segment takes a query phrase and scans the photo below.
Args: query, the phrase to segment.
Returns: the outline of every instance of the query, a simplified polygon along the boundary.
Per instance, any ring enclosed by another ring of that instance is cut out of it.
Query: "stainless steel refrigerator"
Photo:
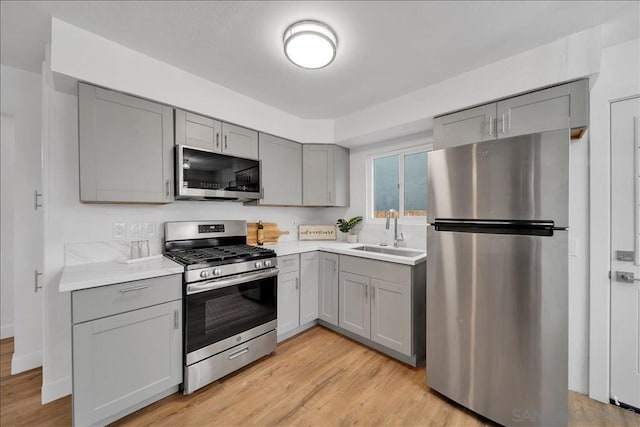
[[[427,259],[427,383],[432,389],[484,416],[503,425],[532,426],[566,425],[568,408],[568,242],[569,132],[562,130],[476,143],[433,151],[429,155]]]

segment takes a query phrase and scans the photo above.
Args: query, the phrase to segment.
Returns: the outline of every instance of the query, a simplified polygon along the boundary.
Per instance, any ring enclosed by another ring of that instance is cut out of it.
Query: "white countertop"
[[[184,267],[164,257],[138,263],[128,264],[120,263],[115,261],[83,264],[70,266],[65,266],[59,285],[59,292],[65,292],[91,288],[125,282],[183,273]]]
[[[365,246],[380,247],[379,245],[357,243],[353,244],[344,242],[330,241],[292,241],[266,245],[264,247],[275,250],[278,256],[283,256],[315,251],[321,251],[354,256],[408,265],[415,265],[426,260],[426,251],[407,248],[399,248],[385,247],[393,250],[406,251],[420,251],[421,255],[410,257],[371,252],[367,252],[359,250],[354,250],[353,248]]]

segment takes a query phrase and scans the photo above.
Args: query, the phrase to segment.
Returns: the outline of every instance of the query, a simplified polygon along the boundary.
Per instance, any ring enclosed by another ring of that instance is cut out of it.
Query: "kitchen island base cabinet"
[[[72,311],[73,421],[75,426],[105,425],[176,391],[182,382],[182,281],[179,274],[74,291],[72,295]]]

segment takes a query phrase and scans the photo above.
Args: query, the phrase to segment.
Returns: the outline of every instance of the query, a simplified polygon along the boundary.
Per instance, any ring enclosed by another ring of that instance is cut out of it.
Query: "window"
[[[423,148],[419,149],[412,149],[369,156],[369,166],[370,171],[369,175],[368,220],[373,220],[385,217],[388,210],[393,209],[399,212],[399,218],[405,222],[423,222],[427,214],[427,150]]]

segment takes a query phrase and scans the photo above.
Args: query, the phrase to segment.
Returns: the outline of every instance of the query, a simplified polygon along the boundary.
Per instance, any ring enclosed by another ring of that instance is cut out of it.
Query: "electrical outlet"
[[[112,225],[112,238],[115,240],[121,240],[125,239],[126,235],[126,223],[122,222],[114,222]]]
[[[144,222],[142,228],[142,233],[144,238],[150,238],[155,236],[155,229],[156,231],[155,223],[151,222]]]
[[[142,223],[140,222],[132,222],[128,224],[127,237],[130,239],[138,239],[142,238]]]

